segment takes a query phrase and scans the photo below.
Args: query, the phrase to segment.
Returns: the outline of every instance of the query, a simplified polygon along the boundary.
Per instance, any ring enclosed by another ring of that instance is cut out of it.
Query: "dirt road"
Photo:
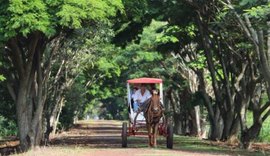
[[[159,136],[158,143],[158,148],[154,149],[152,148],[148,148],[147,140],[146,136],[130,137],[128,139],[128,148],[121,148],[121,122],[113,121],[82,121],[75,127],[70,130],[59,135],[51,141],[51,147],[44,149],[34,150],[32,154],[38,155],[41,154],[52,155],[58,152],[57,155],[66,155],[67,153],[70,155],[79,155],[102,156],[177,156],[181,155],[190,156],[200,156],[221,155],[217,153],[214,154],[197,152],[187,151],[183,151],[176,148],[171,150],[165,148],[165,138]]]
[[[148,148],[148,140],[146,136],[128,137],[128,148],[121,148],[121,126],[122,122],[116,121],[81,121],[69,130],[58,135],[50,141],[49,146],[42,147],[31,150],[26,153],[17,154],[23,156],[181,156],[209,156],[218,155],[253,156],[270,155],[270,144],[260,143],[255,143],[252,151],[244,150],[240,149],[233,145],[228,146],[224,143],[220,142],[215,142],[199,139],[194,137],[174,136],[174,149],[170,150],[166,148],[166,141],[164,137],[158,137],[158,148]],[[0,156],[16,152],[16,148],[20,142],[16,140],[2,141],[0,148]]]

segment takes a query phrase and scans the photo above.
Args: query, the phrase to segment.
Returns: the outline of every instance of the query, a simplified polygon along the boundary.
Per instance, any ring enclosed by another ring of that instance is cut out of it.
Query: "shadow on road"
[[[51,140],[50,145],[53,146],[78,146],[98,148],[121,148],[121,122],[113,121],[95,121],[89,122],[85,121],[79,123],[67,132],[62,133],[55,138]],[[256,153],[242,150],[238,149],[233,149],[226,147],[219,147],[211,145],[207,142],[202,141],[196,138],[180,136],[176,136],[174,143],[174,149],[170,151],[185,151],[191,153],[201,153],[219,155],[262,155],[262,153]],[[148,148],[148,136],[132,136],[128,138],[128,148]],[[158,139],[158,149],[166,149],[166,138],[160,136]]]
[[[121,133],[122,129],[121,127],[122,123],[118,121],[81,121],[68,131],[62,133],[57,135],[50,141],[49,146],[58,148],[67,147],[69,150],[69,147],[86,147],[86,149],[96,149],[102,150],[106,149],[118,150],[122,151],[121,142]],[[158,139],[158,147],[156,152],[160,151],[179,154],[186,155],[184,154],[191,155],[247,155],[251,156],[262,155],[267,155],[270,153],[257,152],[253,152],[245,150],[242,150],[236,147],[235,148],[222,146],[213,145],[210,141],[204,141],[194,137],[176,136],[175,134],[174,139],[174,150],[166,150],[166,138],[160,136]],[[152,150],[148,148],[148,140],[147,136],[132,136],[128,138],[128,149],[122,152],[126,155],[125,151],[143,151],[147,150],[151,152]],[[3,152],[7,155],[11,151],[4,151],[6,152],[0,150],[0,155],[3,155]],[[12,148],[12,153],[14,153],[14,148]]]
[[[88,146],[98,148],[120,148],[121,146],[121,122],[118,122],[112,121],[112,124],[110,121],[104,122],[105,121],[102,121],[98,122],[94,122],[86,123],[88,122],[79,123],[67,132],[65,132],[59,135],[55,138],[51,140],[50,145],[69,145],[84,146]],[[134,147],[132,148],[140,147],[144,146],[147,147],[147,140],[146,136],[137,136],[140,138],[129,137],[128,140],[128,147]]]

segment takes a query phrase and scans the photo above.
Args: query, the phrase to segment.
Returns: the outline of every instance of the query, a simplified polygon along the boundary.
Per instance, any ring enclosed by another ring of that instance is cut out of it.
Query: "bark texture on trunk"
[[[48,79],[50,71],[51,64],[51,60],[52,56],[57,49],[55,49],[50,52],[50,56],[48,56],[48,60],[43,59],[47,41],[46,37],[42,33],[38,32],[34,32],[25,37],[17,36],[12,38],[7,42],[6,46],[6,50],[10,59],[11,63],[15,70],[13,73],[9,73],[9,79],[8,89],[11,95],[14,100],[16,105],[16,109],[17,121],[19,131],[20,145],[22,151],[25,151],[32,147],[38,146],[42,143],[44,127],[43,121],[44,121],[43,115],[44,109],[44,105],[47,97],[45,92]]]

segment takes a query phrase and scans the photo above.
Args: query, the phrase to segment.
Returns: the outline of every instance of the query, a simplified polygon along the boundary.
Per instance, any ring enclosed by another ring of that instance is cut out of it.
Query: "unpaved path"
[[[122,122],[116,121],[80,121],[75,127],[66,132],[64,132],[58,135],[50,141],[49,146],[36,148],[25,153],[17,154],[21,156],[183,156],[209,156],[218,155],[253,156],[270,155],[270,144],[262,143],[255,143],[252,151],[242,150],[233,145],[227,145],[221,142],[214,142],[203,140],[199,140],[193,137],[175,136],[174,145],[174,149],[172,150],[166,149],[166,141],[164,137],[158,137],[158,148],[147,148],[148,140],[146,136],[128,137],[128,148],[121,148],[121,126]],[[0,156],[12,153],[16,153],[16,148],[20,142],[15,138],[7,140],[0,140]],[[258,150],[261,152],[253,152]]]
[[[178,149],[170,150],[165,148],[165,138],[159,136],[158,143],[158,148],[155,149],[147,147],[147,140],[146,136],[130,137],[128,139],[128,148],[121,148],[121,123],[116,121],[82,121],[69,131],[63,133],[59,135],[51,141],[51,147],[47,148],[47,150],[43,149],[35,150],[33,154],[37,155],[41,154],[52,155],[58,151],[57,155],[66,155],[67,153],[70,155],[109,156],[164,156],[177,156],[181,155],[190,156],[203,156],[218,155],[220,154],[203,153],[186,151],[176,150]],[[67,147],[74,148],[74,150],[67,150]],[[73,153],[75,149],[78,152]]]

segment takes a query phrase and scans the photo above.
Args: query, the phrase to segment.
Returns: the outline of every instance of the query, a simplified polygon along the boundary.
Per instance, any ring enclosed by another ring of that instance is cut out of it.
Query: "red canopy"
[[[139,78],[135,79],[127,80],[128,83],[132,83],[135,84],[138,83],[136,84],[141,83],[162,83],[162,79],[154,78]]]

